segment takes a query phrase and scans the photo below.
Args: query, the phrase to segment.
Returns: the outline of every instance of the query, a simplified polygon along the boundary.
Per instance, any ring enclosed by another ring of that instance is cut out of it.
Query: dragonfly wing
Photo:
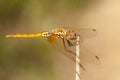
[[[62,48],[57,48],[60,52],[61,53],[62,53],[71,60],[75,62],[76,62],[76,56],[72,53],[69,52],[71,51],[67,51],[70,50],[72,50],[67,47],[67,50],[64,48],[64,46],[62,42],[62,40],[60,40],[56,39],[55,42],[56,43],[57,43],[56,47],[58,47],[58,46]],[[85,69],[82,63],[79,63],[81,68],[85,71]]]
[[[89,62],[88,63],[100,64],[100,60],[99,56],[98,56],[90,50],[82,45],[80,45],[81,52],[80,56],[81,58],[81,62],[85,63]]]
[[[84,28],[76,27],[63,27],[69,30],[71,30],[75,32],[80,35],[80,38],[83,42],[83,40],[89,38],[94,37],[98,34],[97,33],[96,29],[90,28],[86,28],[82,27]]]
[[[84,41],[84,39],[86,39],[94,37],[98,34],[97,33],[96,29],[90,28],[85,28],[71,27],[64,27],[68,29],[68,30],[72,30],[80,35],[80,42]],[[80,54],[81,58],[81,62],[83,63],[86,62],[90,62],[98,64],[99,62],[100,64],[100,58],[90,50],[82,45],[80,43],[81,52],[81,56]]]

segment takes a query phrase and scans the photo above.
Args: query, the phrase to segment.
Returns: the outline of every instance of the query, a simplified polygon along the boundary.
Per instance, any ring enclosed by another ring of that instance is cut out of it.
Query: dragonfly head
[[[78,36],[76,32],[75,34],[75,32],[71,30],[71,31],[68,32],[68,37],[67,38],[71,40],[73,40],[77,39],[77,35]]]

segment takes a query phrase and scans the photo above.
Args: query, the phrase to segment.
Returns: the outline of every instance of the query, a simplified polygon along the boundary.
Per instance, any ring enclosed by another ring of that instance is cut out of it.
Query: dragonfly
[[[29,34],[10,34],[6,35],[6,38],[25,38],[40,37],[47,38],[50,43],[54,42],[56,39],[60,39],[62,42],[65,50],[68,54],[69,55],[64,54],[73,60],[74,61],[75,61],[76,53],[67,47],[72,47],[76,46],[76,40],[78,36],[82,37],[83,36],[78,33],[76,32],[72,29],[70,29],[66,27],[60,27],[58,28],[53,29],[50,31],[46,31],[37,33]],[[96,29],[84,28],[79,29],[81,32],[85,30],[88,31],[96,32]],[[100,58],[96,55],[92,56],[97,60],[100,61]],[[85,71],[86,70],[82,64],[80,63],[79,62],[80,67]],[[84,36],[85,36],[87,35],[83,35]]]

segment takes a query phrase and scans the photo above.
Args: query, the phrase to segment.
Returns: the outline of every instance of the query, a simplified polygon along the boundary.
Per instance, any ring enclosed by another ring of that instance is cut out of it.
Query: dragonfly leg
[[[65,50],[69,52],[70,53],[72,53],[75,57],[76,55],[76,53],[72,51],[67,49],[65,42],[65,39],[62,39]],[[80,67],[85,71],[86,71],[84,67],[81,63],[79,63]]]
[[[76,46],[77,45],[76,42],[78,41],[73,42],[73,44],[70,40],[66,40],[68,45],[70,46],[68,47]]]
[[[68,45],[70,46],[68,47],[70,47],[74,46],[72,42],[69,41],[71,40],[66,40]]]
[[[65,39],[62,39],[65,50],[71,53],[75,56],[76,56],[76,53],[72,51],[67,49],[65,42]]]

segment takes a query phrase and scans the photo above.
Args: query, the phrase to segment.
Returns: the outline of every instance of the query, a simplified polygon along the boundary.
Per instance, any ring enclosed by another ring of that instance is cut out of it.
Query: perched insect
[[[6,38],[21,38],[36,37],[40,37],[47,38],[49,42],[54,42],[54,40],[59,39],[61,39],[64,47],[65,51],[68,52],[69,55],[68,55],[74,62],[75,60],[76,53],[68,48],[69,47],[73,47],[77,44],[76,43],[77,36],[84,37],[82,36],[87,36],[85,35],[81,36],[83,35],[77,33],[72,30],[70,30],[64,27],[58,27],[60,28],[53,29],[49,32],[42,32],[34,34],[14,34],[6,35]],[[95,31],[97,30],[93,29],[87,29],[84,28],[80,29],[81,32],[85,30],[88,31],[96,32]],[[94,58],[99,61],[100,60],[98,56],[94,55]],[[85,69],[81,63],[79,63],[81,68],[84,70],[85,70]]]

